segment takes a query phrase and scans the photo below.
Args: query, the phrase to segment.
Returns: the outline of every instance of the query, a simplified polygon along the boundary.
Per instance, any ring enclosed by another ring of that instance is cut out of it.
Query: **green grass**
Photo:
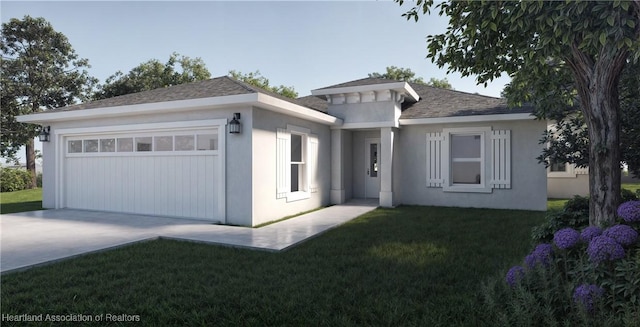
[[[640,190],[640,183],[624,183],[626,184],[622,184],[622,187],[631,191],[634,193],[636,193],[637,190]]]
[[[42,188],[34,189],[11,192],[6,192],[0,193],[0,214],[22,212],[27,211],[42,210]]]
[[[1,298],[3,314],[65,314],[70,313],[139,315],[141,325],[242,326],[365,326],[369,325],[424,326],[493,325],[480,319],[483,309],[478,303],[481,281],[519,261],[530,248],[529,237],[531,227],[542,222],[544,212],[403,206],[395,209],[378,209],[283,253],[272,253],[166,240],[153,241],[61,262],[51,265],[2,276]]]

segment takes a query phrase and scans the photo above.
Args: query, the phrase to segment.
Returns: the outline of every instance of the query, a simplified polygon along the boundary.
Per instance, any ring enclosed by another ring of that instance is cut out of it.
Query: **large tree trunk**
[[[617,207],[621,200],[620,190],[621,186],[620,118],[618,87],[621,72],[626,63],[628,52],[615,49],[604,49],[595,60],[574,47],[572,54],[572,58],[568,61],[572,69],[577,82],[577,88],[581,106],[589,132],[590,150],[589,157],[590,225],[597,226],[612,224],[615,220]]]
[[[30,139],[25,145],[26,151],[26,165],[27,171],[29,171],[31,175],[31,182],[28,188],[32,189],[37,188],[36,170],[35,153],[34,140]]]

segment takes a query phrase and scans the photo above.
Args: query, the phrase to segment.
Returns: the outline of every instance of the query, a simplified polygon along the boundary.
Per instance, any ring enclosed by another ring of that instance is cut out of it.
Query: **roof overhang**
[[[497,121],[533,120],[537,118],[529,113],[515,113],[513,114],[504,114],[482,115],[463,116],[441,117],[430,118],[400,119],[399,121],[400,125],[428,125],[432,124],[455,123],[463,123]]]
[[[392,83],[375,84],[354,86],[318,89],[311,91],[312,95],[317,96],[323,96],[339,94],[361,93],[366,92],[376,92],[390,90],[394,91],[403,95],[405,95],[405,99],[416,103],[419,99],[419,96],[411,86],[406,82],[396,82]]]
[[[276,112],[332,126],[341,125],[343,121],[336,117],[268,95],[260,93],[245,94],[172,101],[120,106],[62,111],[46,112],[18,116],[16,121],[24,123],[43,124],[56,122],[131,116],[181,112],[202,110],[246,105],[259,107]]]

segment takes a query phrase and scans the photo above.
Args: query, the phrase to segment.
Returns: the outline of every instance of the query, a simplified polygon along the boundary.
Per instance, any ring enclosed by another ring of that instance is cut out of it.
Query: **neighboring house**
[[[547,196],[550,198],[571,198],[576,195],[585,196],[589,196],[589,183],[588,168],[581,168],[577,167],[573,164],[565,163],[557,163],[549,166],[547,173],[548,180],[547,191]]]
[[[392,80],[367,78],[311,91],[312,95],[292,100],[226,77],[214,79],[111,98],[19,117],[19,121],[50,126],[51,141],[43,144],[44,170],[43,206],[47,208],[71,208],[205,219],[226,224],[252,226],[304,211],[357,198],[377,199],[381,206],[389,207],[403,204],[535,210],[546,210],[547,190],[546,170],[536,159],[543,147],[537,142],[547,123],[531,116],[532,107],[508,109],[506,100]],[[241,133],[229,134],[230,123],[241,122]]]

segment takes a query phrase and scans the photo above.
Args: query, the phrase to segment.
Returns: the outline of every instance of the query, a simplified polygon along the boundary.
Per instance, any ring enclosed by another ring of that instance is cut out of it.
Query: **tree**
[[[373,78],[382,78],[403,81],[436,87],[441,88],[452,89],[451,85],[446,78],[442,79],[431,78],[429,82],[425,82],[422,77],[415,77],[416,73],[409,68],[401,68],[394,66],[388,66],[385,73],[380,73],[376,72],[368,74],[368,77]]]
[[[617,1],[461,1],[445,2],[435,5],[441,15],[448,15],[450,19],[447,31],[442,34],[428,36],[428,56],[441,67],[448,65],[450,71],[458,71],[464,76],[477,75],[477,83],[485,83],[506,72],[510,77],[524,81],[531,80],[537,87],[537,95],[559,92],[552,89],[553,83],[544,84],[545,76],[555,70],[567,71],[575,86],[576,96],[568,100],[559,110],[573,109],[572,100],[576,99],[587,126],[589,142],[590,225],[600,225],[614,222],[616,209],[620,201],[620,104],[618,96],[618,86],[622,71],[629,59],[636,61],[640,56],[640,0]],[[433,0],[418,0],[413,8],[404,14],[406,18],[418,20],[420,14],[429,13],[434,4]],[[539,117],[545,117],[547,112],[553,112],[539,96],[532,100]],[[402,5],[403,0],[395,0]]]
[[[259,71],[252,72],[244,74],[242,72],[234,70],[230,70],[228,74],[231,77],[235,79],[254,86],[276,93],[286,97],[294,99],[297,98],[298,94],[293,87],[289,87],[282,85],[276,86],[272,86],[267,78],[261,75]]]
[[[554,130],[545,132],[541,140],[541,144],[548,144],[538,159],[548,165],[552,162],[574,164],[580,167],[587,167],[589,163],[589,137],[583,115],[578,111],[557,113],[553,119],[557,122]],[[636,177],[640,177],[640,143],[636,140],[640,139],[640,93],[640,62],[626,64],[619,86],[619,92],[621,116],[621,127],[620,142],[622,162],[628,164],[630,172]],[[559,81],[563,78],[555,78],[551,81]],[[558,85],[558,89],[564,86]]]
[[[2,90],[1,105],[2,109],[1,122],[2,131],[0,145],[0,151],[3,157],[13,157],[21,146],[26,146],[26,165],[32,176],[31,189],[36,187],[34,139],[39,133],[39,128],[34,125],[17,123],[16,116],[39,112],[49,109],[63,107],[85,99],[97,81],[89,76],[85,68],[89,68],[88,60],[79,58],[66,37],[53,29],[52,25],[43,18],[34,18],[26,16],[21,20],[14,18],[2,25],[2,37],[0,47],[2,54],[2,74],[0,80]]]
[[[192,59],[186,56],[182,56],[177,53],[172,53],[167,62],[163,64],[158,59],[152,59],[135,67],[126,75],[119,71],[107,78],[104,85],[100,86],[98,91],[94,95],[94,99],[98,100],[133,93],[165,87],[209,79],[211,75],[202,59],[198,58]]]

